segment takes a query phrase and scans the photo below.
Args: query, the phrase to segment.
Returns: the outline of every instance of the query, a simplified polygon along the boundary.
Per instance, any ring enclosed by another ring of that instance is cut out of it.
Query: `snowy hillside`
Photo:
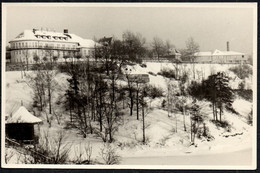
[[[229,112],[225,110],[223,118],[231,125],[229,129],[218,127],[211,121],[212,114],[209,102],[203,101],[197,102],[201,106],[205,116],[205,126],[208,127],[212,139],[202,138],[196,138],[195,145],[191,145],[190,140],[190,114],[184,115],[180,112],[176,111],[169,116],[166,108],[162,108],[162,103],[165,97],[160,97],[150,101],[151,109],[146,113],[145,117],[146,143],[142,144],[142,118],[136,120],[136,110],[134,109],[133,115],[129,117],[129,110],[125,107],[123,119],[120,122],[114,136],[115,140],[111,145],[120,157],[120,164],[132,164],[137,165],[139,160],[143,158],[143,163],[152,164],[152,159],[149,163],[149,158],[154,158],[155,163],[163,164],[160,160],[164,160],[167,165],[167,157],[171,157],[180,156],[180,158],[185,158],[185,156],[193,156],[189,161],[189,165],[196,164],[197,156],[206,155],[222,154],[224,155],[229,153],[232,158],[232,153],[237,154],[236,152],[247,151],[241,160],[245,160],[245,165],[252,157],[252,152],[253,134],[254,127],[247,124],[247,117],[251,110],[253,103],[237,96],[233,105],[234,110],[238,112],[239,115]],[[94,164],[104,164],[100,152],[104,145],[102,140],[97,134],[88,134],[84,139],[77,129],[73,128],[68,128],[69,112],[57,106],[58,110],[55,112],[60,112],[62,117],[59,124],[53,115],[51,119],[51,125],[47,122],[45,114],[40,114],[39,117],[44,123],[40,126],[41,132],[48,131],[50,138],[54,138],[61,130],[65,135],[65,139],[62,146],[70,146],[70,151],[69,157],[70,161],[78,159],[81,152],[82,156],[81,160],[86,160],[86,146],[92,146],[92,151],[91,158]],[[6,107],[6,115],[9,115],[21,105],[21,101],[26,108],[30,111],[33,98],[32,90],[26,83],[26,78],[21,79],[21,72],[15,71],[13,72],[6,72],[6,98],[5,103]],[[158,63],[146,63],[147,67],[141,67],[140,65],[128,66],[132,74],[149,74],[150,83],[161,88],[165,91],[167,90],[167,79],[157,73],[166,68],[174,69],[174,64]],[[232,72],[227,69],[234,65],[203,64],[196,64],[195,67],[197,71],[196,76],[196,80],[206,79],[210,75],[219,71],[224,71],[232,79],[230,85],[236,90],[241,80]],[[68,86],[67,75],[63,73],[58,73],[55,77],[57,84],[54,97],[55,102],[59,99],[59,95],[63,94]],[[192,65],[181,65],[180,69],[184,69],[190,72],[189,79],[192,79],[191,70],[192,72]],[[17,156],[9,160],[9,163],[23,163],[22,158]],[[248,90],[252,85],[252,79],[247,77],[245,87]],[[9,152],[16,153],[12,147],[5,150]],[[186,159],[181,163],[177,161],[175,163],[181,165],[185,165]],[[212,165],[218,164],[214,160],[210,160]],[[99,127],[94,122],[93,127]],[[184,129],[184,120],[186,127],[186,132]],[[238,164],[231,161],[230,164]],[[31,74],[34,72],[25,72]],[[140,158],[135,160],[134,158]]]

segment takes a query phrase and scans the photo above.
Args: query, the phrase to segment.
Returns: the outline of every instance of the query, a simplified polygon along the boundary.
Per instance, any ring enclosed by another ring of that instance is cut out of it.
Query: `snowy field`
[[[196,139],[196,146],[190,144],[190,135],[189,131],[190,127],[189,115],[186,116],[187,132],[183,128],[183,117],[181,113],[175,113],[169,117],[166,110],[161,109],[162,97],[151,101],[153,109],[146,115],[146,132],[148,141],[144,146],[142,143],[142,135],[141,130],[142,124],[141,120],[136,120],[135,111],[133,116],[124,116],[123,121],[115,135],[115,141],[111,144],[121,158],[120,164],[125,165],[216,165],[243,165],[248,166],[252,165],[252,154],[253,132],[254,128],[246,123],[246,116],[251,112],[252,103],[237,96],[233,104],[234,109],[241,115],[239,116],[228,112],[224,112],[224,119],[231,123],[231,131],[229,132],[215,126],[210,120],[212,114],[208,105],[203,102],[199,103],[206,106],[202,108],[208,113],[206,123],[210,130],[210,134],[215,137],[211,142],[204,139]],[[54,118],[50,128],[44,116],[38,117],[43,120],[43,124],[40,125],[41,131],[49,131],[50,137],[54,137],[60,131],[64,131],[66,138],[64,145],[70,144],[71,148],[69,156],[72,161],[80,151],[85,155],[83,148],[87,145],[91,145],[93,150],[92,153],[92,159],[101,164],[100,150],[103,146],[102,139],[93,134],[83,138],[76,129],[63,129],[68,119],[68,113],[64,113],[62,123],[59,125]],[[25,107],[29,110],[31,104],[33,95],[30,87],[26,84],[26,80],[21,78],[21,72],[14,71],[12,72],[6,72],[6,81],[5,85],[6,89],[5,107],[7,116],[21,105],[21,100]],[[232,88],[236,88],[241,81],[232,72],[227,69],[234,65],[196,64],[194,68],[198,71],[195,79],[200,80],[206,78],[211,74],[220,71],[226,72],[232,79],[231,84]],[[169,68],[174,69],[173,64],[159,63],[146,63],[147,67],[143,68],[138,65],[131,66],[132,74],[138,73],[145,74],[152,72],[156,74],[163,68]],[[67,85],[66,79],[69,77],[64,74],[58,73],[55,78],[58,82],[55,99],[57,99],[59,93],[65,92]],[[150,79],[150,83],[160,87],[166,90],[166,79],[159,75],[154,75],[149,74]],[[16,164],[23,163],[15,153],[15,157],[9,159],[9,163]],[[252,84],[252,79],[246,79],[246,88],[251,88]],[[181,68],[192,71],[192,65],[182,65]],[[9,148],[6,150],[16,153],[15,149]],[[176,120],[178,132],[175,131],[176,125]]]

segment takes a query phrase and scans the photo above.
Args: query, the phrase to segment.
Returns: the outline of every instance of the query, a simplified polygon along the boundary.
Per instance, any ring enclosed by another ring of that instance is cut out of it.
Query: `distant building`
[[[6,46],[6,53],[5,54],[6,62],[11,62],[11,50],[9,46]]]
[[[244,63],[248,61],[248,58],[244,55],[246,54],[238,52],[232,51],[230,51],[229,44],[229,42],[227,42],[227,51],[221,51],[216,49],[215,51],[211,52],[197,52],[194,54],[195,58],[195,62],[208,63]]]
[[[99,40],[98,42],[102,45],[105,46],[111,46],[111,45],[113,41],[113,37],[104,37],[100,39]]]
[[[173,48],[172,48],[168,50],[167,55],[164,56],[164,57],[172,59],[180,60],[181,55],[179,51],[177,49]]]
[[[96,46],[100,45],[93,40],[87,39],[83,39],[83,38],[71,33],[70,34],[66,28],[63,33],[53,31],[34,29],[32,30],[25,30],[14,39],[10,41],[11,55],[11,62],[14,63],[27,62],[27,60],[29,64],[35,63],[34,57],[38,56],[40,62],[44,58],[50,61],[54,58],[58,61],[64,61],[64,58],[70,58],[74,57],[74,55],[78,54],[82,57],[90,57],[94,56],[95,45]]]
[[[194,54],[195,56],[195,62],[208,63],[243,63],[247,62],[247,59],[244,53],[237,52],[231,51],[221,51],[216,49],[214,52],[198,52]]]
[[[166,61],[171,61],[180,60],[181,55],[179,51],[178,50],[174,48],[171,48],[165,52],[165,54],[160,56],[159,60]],[[158,59],[158,57],[157,53],[153,52],[153,59]]]

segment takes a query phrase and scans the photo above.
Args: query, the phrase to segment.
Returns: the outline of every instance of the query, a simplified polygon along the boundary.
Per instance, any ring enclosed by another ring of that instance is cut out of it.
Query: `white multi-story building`
[[[85,58],[93,57],[94,55],[95,47],[100,45],[92,40],[88,39],[84,39],[74,34],[69,33],[65,28],[63,33],[52,31],[34,29],[32,30],[26,30],[20,34],[14,39],[10,41],[11,55],[11,63],[18,63],[25,62],[31,64],[36,63],[36,61],[41,61],[45,60],[52,61],[52,60],[60,62],[65,61],[65,59],[73,58],[80,54],[80,57]]]

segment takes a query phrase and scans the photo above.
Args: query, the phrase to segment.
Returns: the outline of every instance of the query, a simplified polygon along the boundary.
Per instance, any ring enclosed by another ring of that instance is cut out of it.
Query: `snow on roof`
[[[243,53],[232,51],[221,51],[216,49],[212,54],[213,55],[245,55]]]
[[[68,36],[62,33],[50,31],[32,30],[23,30],[25,31],[21,33],[14,39],[10,41],[14,41],[29,40],[46,41],[44,40],[59,42],[73,42]]]
[[[181,55],[179,51],[178,50],[174,48],[170,48],[169,50],[170,54],[175,55]]]
[[[42,120],[38,118],[33,115],[23,106],[21,106],[15,113],[8,118],[6,123],[8,124],[13,123],[38,123],[42,122]]]
[[[197,52],[193,55],[198,56],[211,56],[213,54],[210,52]]]
[[[74,34],[67,34],[70,35],[72,40],[74,41],[72,42],[76,42],[79,43],[80,47],[93,48],[96,46],[100,46],[100,44],[90,39],[83,39],[83,38],[78,36]]]
[[[11,42],[13,41],[30,40],[45,41],[64,42],[68,42],[79,43],[80,47],[93,48],[96,46],[97,46],[101,45],[90,39],[83,39],[83,38],[71,33],[66,34],[58,32],[50,31],[37,30],[33,29],[35,30],[26,30],[18,35],[15,39],[11,40]]]
[[[223,56],[230,55],[244,55],[244,53],[237,52],[233,51],[221,51],[217,49],[216,49],[213,53],[208,51],[209,52],[197,52],[193,55],[198,56],[208,56],[221,55],[225,55]]]

